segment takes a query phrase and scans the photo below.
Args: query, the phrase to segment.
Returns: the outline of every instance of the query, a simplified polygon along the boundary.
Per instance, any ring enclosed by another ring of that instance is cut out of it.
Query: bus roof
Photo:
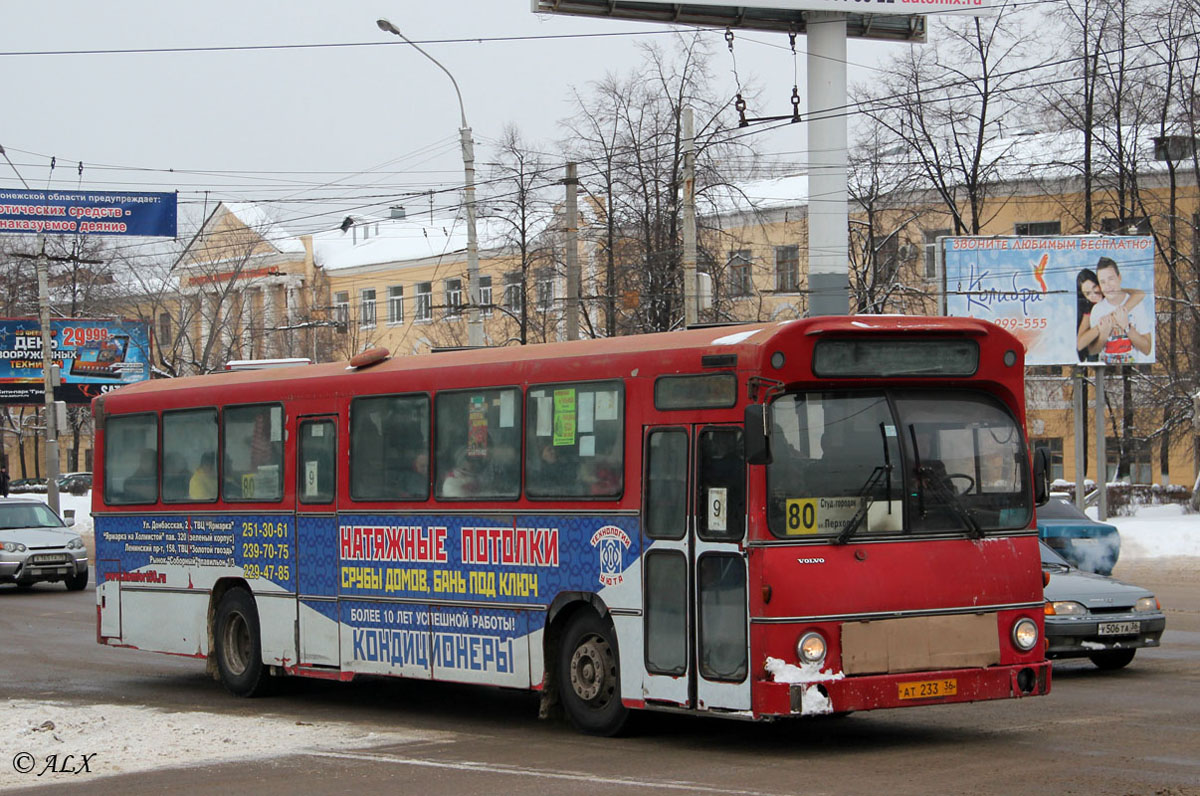
[[[1022,347],[1017,339],[999,327],[977,319],[935,316],[858,315],[823,317],[586,340],[503,347],[455,350],[434,354],[392,357],[373,365],[356,369],[344,362],[219,372],[205,375],[146,381],[128,385],[99,398],[111,412],[131,399],[161,397],[176,391],[224,389],[244,385],[295,382],[303,392],[310,392],[321,379],[344,379],[354,371],[372,375],[368,382],[389,373],[466,370],[514,366],[532,362],[551,363],[581,359],[641,357],[653,356],[661,372],[693,372],[700,368],[699,354],[739,354],[739,366],[751,365],[787,340],[834,334],[841,336],[886,334],[905,335],[997,336],[1013,347]],[[563,377],[572,379],[605,377],[601,373],[584,369]]]

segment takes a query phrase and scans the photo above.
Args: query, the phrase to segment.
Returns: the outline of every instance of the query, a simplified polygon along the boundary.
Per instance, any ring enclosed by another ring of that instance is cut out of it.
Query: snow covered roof
[[[723,215],[735,213],[760,212],[780,208],[806,206],[808,201],[809,189],[807,175],[796,174],[780,177],[757,180],[740,183],[735,186],[715,186],[707,191],[702,198],[698,198],[698,212],[707,215]]]
[[[316,265],[330,271],[371,265],[416,261],[465,251],[467,244],[466,225],[462,218],[413,214],[401,219],[362,215],[348,216],[352,224],[313,234],[314,258]],[[478,245],[481,251],[502,248],[506,242],[505,233],[511,230],[511,226],[495,219],[477,218]]]
[[[264,205],[252,202],[222,202],[223,206],[244,225],[255,232],[281,253],[296,254],[303,254],[305,250],[300,239],[288,233],[268,212]]]

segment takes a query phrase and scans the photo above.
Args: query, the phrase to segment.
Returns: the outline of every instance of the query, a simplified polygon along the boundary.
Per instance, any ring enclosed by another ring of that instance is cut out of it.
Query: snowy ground
[[[81,766],[80,750],[104,750],[87,762],[90,777],[176,767],[185,759],[192,765],[285,756],[310,750],[359,749],[377,745],[398,744],[431,739],[429,734],[390,732],[366,732],[350,724],[331,722],[302,723],[280,717],[244,717],[198,712],[168,712],[150,708],[110,705],[83,705],[10,699],[0,706],[0,749],[28,752],[37,769],[24,776],[13,770],[18,763],[0,760],[0,791],[56,782],[53,776],[35,777],[52,753],[61,762],[68,753],[77,755],[68,765]],[[1200,563],[1200,515],[1174,505],[1142,507],[1134,516],[1108,519],[1119,528],[1122,541],[1121,562],[1194,557]],[[61,508],[75,510],[76,528],[92,551],[91,496],[61,495]]]

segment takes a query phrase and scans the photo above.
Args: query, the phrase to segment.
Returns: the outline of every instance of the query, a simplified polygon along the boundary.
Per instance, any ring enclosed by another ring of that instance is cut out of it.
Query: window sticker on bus
[[[323,437],[324,433],[324,426],[319,423],[315,423],[310,426],[311,436],[314,437]]]
[[[897,431],[895,425],[885,424],[884,427],[884,432],[886,436],[890,438],[897,436]]]
[[[514,426],[515,410],[515,391],[506,390],[500,393],[499,413],[499,428],[510,428]]]
[[[595,395],[595,419],[599,421],[604,420],[616,420],[618,417],[618,394],[616,390],[610,391],[598,391]]]
[[[575,389],[555,389],[553,399],[553,445],[557,447],[564,446],[573,446],[575,442],[576,410]]]
[[[282,407],[274,406],[270,408],[270,442],[280,442],[282,439]]]
[[[591,435],[581,435],[579,439],[579,457],[595,457],[595,436]]]
[[[577,417],[577,431],[581,434],[589,434],[593,432],[594,426],[595,392],[581,391],[578,396]]]
[[[319,463],[316,461],[305,462],[305,497],[314,497],[319,494],[318,483],[318,473]],[[319,425],[314,428],[314,436],[321,436],[322,430]]]
[[[536,404],[536,413],[537,417],[536,426],[536,435],[540,437],[548,437],[552,435],[553,427],[553,398],[539,393],[535,396]]]
[[[727,487],[712,487],[707,490],[708,514],[707,531],[727,531]]]
[[[468,407],[468,428],[467,455],[473,457],[483,457],[488,455],[488,410],[484,396],[480,395],[470,396]]]

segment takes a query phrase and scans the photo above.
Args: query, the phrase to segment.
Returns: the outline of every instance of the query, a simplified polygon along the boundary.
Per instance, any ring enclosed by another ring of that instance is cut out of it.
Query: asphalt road
[[[1154,590],[1168,609],[1168,628],[1162,649],[1141,651],[1127,670],[1101,673],[1085,661],[1055,665],[1052,695],[1043,698],[889,711],[765,724],[653,714],[642,717],[630,738],[600,739],[578,735],[560,721],[538,721],[536,697],[497,689],[370,678],[346,684],[290,680],[276,697],[236,700],[205,675],[203,662],[96,645],[94,591],[68,593],[59,586],[40,586],[25,594],[0,586],[0,672],[6,697],[64,701],[82,706],[99,703],[150,706],[168,712],[201,710],[231,717],[277,716],[296,723],[351,722],[365,729],[406,732],[418,740],[367,749],[301,753],[211,766],[187,767],[185,754],[177,767],[144,773],[21,778],[9,770],[15,749],[0,749],[0,785],[6,792],[135,794],[249,792],[260,794],[334,793],[473,794],[922,794],[1142,794],[1200,796],[1200,559],[1132,562],[1119,565],[1116,575]],[[104,744],[96,743],[93,771],[103,770]]]

